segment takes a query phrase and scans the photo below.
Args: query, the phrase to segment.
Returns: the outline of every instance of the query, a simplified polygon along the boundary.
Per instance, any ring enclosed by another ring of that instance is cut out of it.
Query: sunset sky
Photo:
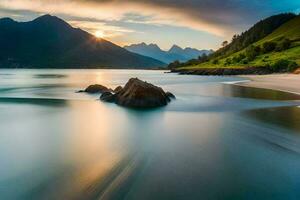
[[[74,26],[79,27],[93,34],[111,41],[121,46],[134,43],[146,42],[147,43],[156,43],[164,49],[167,49],[174,44],[184,47],[188,46],[203,49],[214,49],[218,48],[223,40],[229,40],[234,33],[239,33],[248,28],[259,19],[275,14],[285,12],[292,12],[299,13],[300,9],[300,0],[183,0],[0,0],[0,17],[10,17],[18,21],[26,21],[31,20],[41,15],[46,14],[55,15],[65,20]]]

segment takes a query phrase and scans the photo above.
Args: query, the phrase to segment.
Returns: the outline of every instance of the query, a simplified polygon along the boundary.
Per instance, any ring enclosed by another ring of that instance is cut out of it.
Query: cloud
[[[89,32],[93,34],[95,34],[100,31],[103,35],[104,40],[105,39],[109,39],[126,34],[136,32],[136,31],[129,29],[117,26],[108,25],[108,24],[104,22],[92,21],[73,20],[69,21],[68,22],[74,27],[78,27],[88,31]]]
[[[218,8],[216,5],[206,2],[199,4],[198,1],[160,1],[132,0],[126,1],[122,0],[103,0],[99,1],[65,0],[56,1],[48,0],[1,0],[0,6],[6,9],[19,10],[28,10],[42,13],[59,14],[64,14],[79,17],[92,17],[96,19],[107,20],[126,20],[130,14],[132,19],[127,19],[127,22],[138,23],[145,23],[157,25],[167,25],[185,27],[198,30],[205,31],[218,35],[224,35],[231,28],[228,26],[229,20],[234,17],[227,16],[225,12]],[[209,12],[205,3],[213,10]],[[133,19],[132,16],[135,15],[140,17]],[[146,19],[141,19],[141,16],[146,16]],[[216,12],[216,14],[211,15],[211,12]]]
[[[250,1],[246,0],[55,0],[1,0],[0,7],[13,10],[25,10],[43,13],[58,14],[84,18],[92,18],[97,20],[112,21],[121,21],[129,23],[160,25],[166,25],[178,27],[185,27],[191,29],[208,32],[220,36],[225,36],[230,35],[239,30],[243,30],[247,26],[260,18],[278,10],[282,11],[284,3],[284,8],[288,9],[292,6],[296,6],[300,4],[295,1],[292,4],[290,0],[282,0],[278,8],[274,8],[276,0],[254,0]]]

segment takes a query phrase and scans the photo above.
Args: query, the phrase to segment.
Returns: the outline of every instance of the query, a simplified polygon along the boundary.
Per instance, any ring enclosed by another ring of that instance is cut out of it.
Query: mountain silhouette
[[[183,62],[192,59],[197,58],[201,55],[205,53],[205,54],[209,54],[212,53],[212,50],[200,50],[192,48],[188,48],[190,47],[184,49],[176,45],[174,45],[167,51],[165,51],[161,49],[155,44],[150,44],[148,45],[144,43],[139,43],[141,44],[134,44],[129,46],[125,46],[124,48],[131,52],[140,54],[142,55],[151,57],[161,61],[165,63],[170,63],[177,60]]]
[[[49,15],[45,15],[28,22],[17,22],[9,18],[4,18],[0,19],[0,51],[0,68],[16,68],[20,67],[41,68],[103,68],[140,68],[159,67],[164,66],[164,63],[155,59],[130,52],[106,40],[97,38],[89,33],[78,28],[74,28],[66,22],[57,17]]]

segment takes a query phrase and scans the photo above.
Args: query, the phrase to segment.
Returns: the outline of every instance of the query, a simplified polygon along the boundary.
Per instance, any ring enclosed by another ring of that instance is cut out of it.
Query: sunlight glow
[[[98,38],[103,38],[105,35],[103,31],[99,30],[97,31],[96,31],[94,35]]]

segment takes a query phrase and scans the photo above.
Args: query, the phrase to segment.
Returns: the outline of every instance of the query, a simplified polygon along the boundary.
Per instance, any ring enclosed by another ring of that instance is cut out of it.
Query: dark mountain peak
[[[47,15],[43,15],[37,18],[30,22],[38,24],[43,24],[44,26],[44,24],[61,27],[65,26],[66,27],[71,28],[71,26],[66,22],[58,17],[50,15],[51,14],[45,14]]]
[[[150,43],[152,44],[150,44],[147,46],[153,49],[160,50],[161,50],[159,46],[156,44]]]
[[[197,50],[197,49],[189,47],[185,47],[187,48],[184,48],[184,50],[189,50],[187,51],[193,50]]]
[[[148,45],[144,42],[141,43],[135,44],[134,44],[126,46],[124,46],[124,48],[132,50],[132,49],[136,49],[141,51],[145,50],[158,51],[163,51],[160,48],[157,44],[152,43]]]
[[[183,51],[183,49],[177,45],[174,44],[170,49],[168,52],[173,53],[179,53]]]
[[[158,47],[158,45],[154,43],[151,43],[147,46],[154,47]]]
[[[0,67],[34,67],[41,68],[45,67],[66,68],[106,67],[131,68],[131,67],[142,68],[164,66],[164,63],[157,60],[130,52],[108,41],[102,39],[98,40],[91,34],[82,30],[73,27],[61,19],[57,17],[49,15],[44,15],[28,22],[0,23],[0,46],[5,48],[0,48]],[[10,19],[1,19],[3,21],[14,22]]]
[[[132,52],[151,57],[164,62],[164,63],[168,63],[172,62],[176,60],[182,61],[186,61],[190,59],[196,58],[204,53],[208,54],[212,53],[208,50],[200,50],[193,48],[190,47],[183,49],[177,45],[173,45],[171,49],[169,51],[165,51],[161,49],[158,45],[152,43],[148,45],[143,42],[143,43],[138,44],[134,44],[127,46],[123,47],[126,49]]]
[[[178,49],[183,49],[181,47],[175,44],[170,48],[173,49],[171,48]]]
[[[175,44],[170,48],[171,49],[167,52],[177,54],[181,54],[184,50],[179,46]]]
[[[132,44],[124,46],[124,48],[136,48],[143,47],[147,47],[147,44],[143,42],[142,43],[134,44]]]
[[[182,51],[192,53],[192,52],[199,53],[197,52],[202,51],[195,48],[187,47]],[[208,49],[207,51],[209,51]]]
[[[63,20],[55,16],[53,16],[49,14],[44,14],[46,15],[43,15],[39,17],[38,17],[32,21],[37,21],[35,22],[40,21],[48,21],[46,22],[53,21],[63,21]]]
[[[2,18],[0,19],[0,23],[4,23],[7,24],[11,23],[15,23],[17,22],[12,19],[7,17],[6,18]]]

